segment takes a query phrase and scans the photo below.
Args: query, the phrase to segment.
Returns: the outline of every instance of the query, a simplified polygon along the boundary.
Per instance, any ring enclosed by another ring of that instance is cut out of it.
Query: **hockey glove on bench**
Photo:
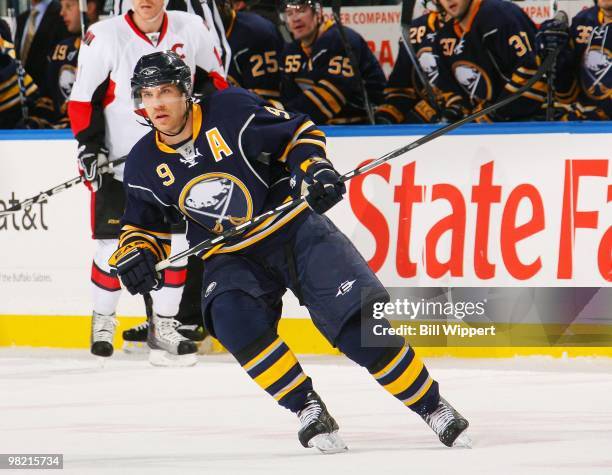
[[[156,255],[149,247],[148,243],[140,242],[133,242],[118,249],[110,258],[109,264],[116,269],[117,274],[123,285],[132,295],[149,293],[152,290],[157,290],[161,288],[163,284],[163,273],[158,273],[155,269],[158,259]]]
[[[537,52],[544,56],[552,51],[559,50],[566,48],[569,42],[569,30],[566,24],[556,19],[549,19],[542,23],[536,35],[536,44]]]
[[[326,159],[318,158],[312,158],[305,161],[300,168],[305,169],[304,184],[306,187],[304,193],[307,204],[314,211],[319,214],[323,214],[336,204],[342,200],[343,196],[346,192],[346,186],[340,179],[340,175]]]

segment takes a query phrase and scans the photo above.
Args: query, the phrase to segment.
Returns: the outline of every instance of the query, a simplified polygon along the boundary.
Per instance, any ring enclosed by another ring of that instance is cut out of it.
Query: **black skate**
[[[98,314],[98,313],[94,311],[92,317],[91,344],[91,353],[97,356],[106,358],[112,356],[114,350],[113,345],[113,340],[117,321],[115,318],[115,314],[107,315]]]
[[[180,334],[177,330],[181,323],[170,317],[160,317],[154,314],[148,330],[147,343],[150,349],[149,357],[149,361],[152,365],[159,366],[194,366],[197,362],[197,347],[196,343]]]
[[[123,331],[122,336],[124,341],[123,346],[123,351],[127,353],[143,353],[148,351],[148,347],[146,344],[149,326],[148,321],[144,321],[144,322],[127,330]]]
[[[148,321],[144,321],[143,323],[124,331],[122,335],[124,342],[123,351],[127,353],[138,353],[147,352],[149,349],[146,344],[147,340],[149,325]],[[199,345],[204,340],[206,335],[202,326],[194,325],[188,325],[180,324],[175,330],[184,337],[195,342]]]
[[[180,324],[177,328],[178,333],[187,338],[197,343],[202,342],[205,338],[206,334],[202,326],[194,324],[192,325]]]
[[[339,426],[333,418],[328,412],[325,405],[316,392],[310,391],[307,395],[304,407],[297,413],[302,425],[298,433],[299,442],[305,447],[315,447],[321,452],[325,454],[332,454],[348,450],[346,444],[338,434]]]
[[[430,427],[438,436],[440,441],[445,445],[449,447],[464,447],[471,448],[472,441],[465,432],[469,425],[468,421],[451,406],[444,398],[440,397],[438,405],[432,412],[421,416]]]

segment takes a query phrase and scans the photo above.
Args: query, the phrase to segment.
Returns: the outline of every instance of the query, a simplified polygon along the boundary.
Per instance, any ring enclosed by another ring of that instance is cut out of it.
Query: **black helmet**
[[[136,109],[140,111],[141,91],[143,88],[154,87],[166,84],[174,84],[190,99],[192,92],[192,77],[190,69],[175,51],[163,51],[161,52],[155,52],[141,57],[137,63],[131,81],[132,98],[134,102]]]

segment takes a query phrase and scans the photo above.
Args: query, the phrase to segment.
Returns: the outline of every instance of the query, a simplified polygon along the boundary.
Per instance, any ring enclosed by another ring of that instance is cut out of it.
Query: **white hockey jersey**
[[[225,71],[229,71],[231,59],[231,50],[226,35],[225,29],[216,4],[215,0],[165,0],[165,6],[167,10],[174,10],[185,11],[202,17],[206,24],[211,26],[211,30],[216,34],[222,53]],[[133,0],[114,0],[113,11],[113,15],[123,15],[132,8]]]
[[[173,50],[182,57],[195,76],[196,66],[208,73],[217,88],[225,87],[225,72],[222,66],[215,36],[198,16],[178,11],[166,11],[156,43],[152,41],[151,36],[141,32],[134,23],[130,13],[98,22],[90,27],[84,39],[79,53],[77,75],[72,91],[68,108],[72,129],[79,144],[103,145],[108,149],[111,160],[127,155],[135,143],[151,130],[135,112],[131,97],[130,81],[137,61],[144,55],[158,51]],[[115,178],[122,180],[123,170],[122,166],[115,168]]]

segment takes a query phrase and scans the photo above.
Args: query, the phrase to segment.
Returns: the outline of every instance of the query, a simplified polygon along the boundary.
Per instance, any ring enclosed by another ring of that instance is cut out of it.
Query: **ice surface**
[[[539,357],[489,360],[429,359],[429,370],[440,383],[444,396],[470,420],[474,449],[449,449],[441,445],[423,421],[386,393],[363,370],[342,357],[301,357],[303,366],[341,427],[340,432],[350,448],[347,453],[325,456],[312,449],[303,449],[297,440],[298,418],[280,407],[255,384],[229,355],[203,356],[193,368],[156,368],[149,365],[143,355],[116,355],[102,368],[86,351],[0,348],[0,453],[65,453],[64,473],[159,474],[305,474],[309,475],[410,474],[612,474],[612,359],[556,359]]]

